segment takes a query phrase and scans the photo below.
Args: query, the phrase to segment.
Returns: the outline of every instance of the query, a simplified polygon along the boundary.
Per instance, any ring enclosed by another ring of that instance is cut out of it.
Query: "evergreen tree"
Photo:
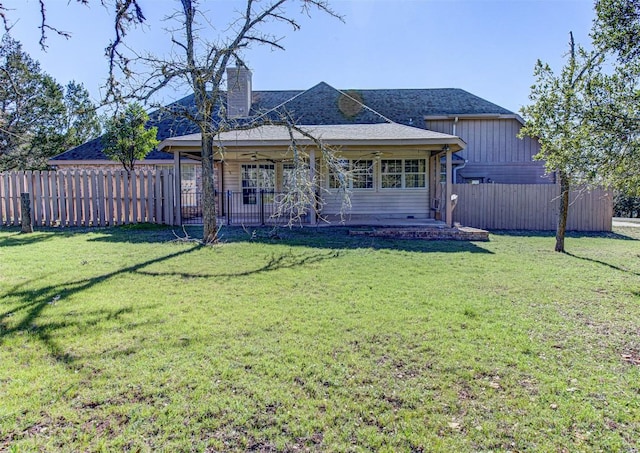
[[[46,168],[48,159],[70,148],[97,136],[100,132],[97,114],[86,90],[83,86],[74,82],[69,83],[66,90],[49,75],[42,71],[39,64],[23,51],[20,43],[5,34],[0,42],[0,128],[0,170],[18,169],[23,170]]]

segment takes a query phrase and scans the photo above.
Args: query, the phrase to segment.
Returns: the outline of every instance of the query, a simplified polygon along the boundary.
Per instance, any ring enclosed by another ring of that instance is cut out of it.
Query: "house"
[[[227,116],[240,120],[257,116],[276,119],[286,114],[305,130],[321,138],[324,143],[339,148],[343,165],[350,170],[351,216],[422,219],[443,217],[451,221],[450,208],[451,184],[456,182],[542,184],[554,183],[553,177],[546,176],[543,163],[532,159],[540,148],[536,140],[516,138],[523,121],[518,115],[461,89],[417,89],[339,90],[323,82],[305,91],[252,91],[252,74],[247,68],[228,68],[229,88],[225,99]],[[228,132],[217,138],[225,145],[225,156],[218,156],[215,168],[218,192],[229,198],[219,197],[219,213],[228,216],[242,209],[246,216],[259,204],[258,195],[263,192],[277,192],[285,189],[291,156],[287,154],[289,132],[275,126],[266,126],[255,130]],[[155,113],[150,114],[150,123],[158,128],[159,146],[140,163],[141,168],[159,168],[173,165],[181,176],[181,184],[183,215],[190,211],[196,219],[199,214],[199,137],[192,123]],[[118,165],[102,154],[100,139],[96,139],[52,158],[49,163],[57,168],[102,168]],[[330,173],[311,149],[309,163],[323,192],[322,216],[329,219],[340,214],[338,191]],[[193,106],[193,96],[188,96],[168,107],[189,109]],[[261,221],[265,213],[261,205]]]

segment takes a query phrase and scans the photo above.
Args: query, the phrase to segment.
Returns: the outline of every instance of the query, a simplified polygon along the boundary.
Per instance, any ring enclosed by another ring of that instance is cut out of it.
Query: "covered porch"
[[[349,179],[346,184],[350,205],[348,211],[340,208],[340,199],[346,191],[338,187],[316,142],[293,130],[297,149],[303,151],[305,174],[316,195],[317,205],[308,206],[305,213],[296,223],[315,225],[330,225],[429,226],[440,224],[452,225],[452,196],[453,154],[466,145],[459,137],[393,123],[323,126],[297,126],[332,149],[342,165],[348,170]],[[219,221],[224,224],[267,225],[288,222],[278,207],[287,192],[288,179],[292,171],[291,130],[284,126],[267,125],[251,129],[226,132],[214,138],[219,150],[215,157],[215,180]],[[177,213],[183,223],[196,223],[202,218],[197,184],[186,191],[182,168],[184,157],[201,161],[201,141],[200,134],[165,139],[157,148],[174,154],[174,173],[179,176],[175,188],[183,194]]]

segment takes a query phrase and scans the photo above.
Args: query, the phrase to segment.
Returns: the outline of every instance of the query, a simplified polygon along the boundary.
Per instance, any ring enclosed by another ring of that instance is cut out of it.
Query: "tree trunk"
[[[556,233],[556,240],[555,251],[564,253],[565,249],[564,245],[567,221],[569,204],[569,198],[570,184],[569,179],[563,171],[559,172],[560,186],[561,193],[560,194],[560,202],[558,222]]]
[[[21,193],[21,233],[32,233],[33,231],[31,210],[30,197],[30,193]]]
[[[217,208],[215,192],[214,169],[214,163],[213,136],[209,131],[202,130],[202,176],[203,194],[202,198],[203,208],[203,243],[209,244],[217,242]]]

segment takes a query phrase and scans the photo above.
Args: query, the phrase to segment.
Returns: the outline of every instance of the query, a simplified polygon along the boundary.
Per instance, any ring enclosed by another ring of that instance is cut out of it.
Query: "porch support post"
[[[174,225],[182,225],[181,212],[181,205],[182,201],[181,196],[181,156],[180,152],[175,151],[174,154],[174,179],[175,185],[174,192],[175,196],[174,197],[175,201],[174,210]]]
[[[429,158],[429,204],[428,208],[430,213],[430,217],[437,218],[436,212],[439,207],[435,200],[439,200],[439,188],[440,184],[439,177],[439,159],[438,154],[434,154],[432,153]]]
[[[446,195],[445,199],[446,213],[446,222],[449,227],[452,227],[453,223],[452,214],[453,209],[452,208],[451,198],[452,194],[452,153],[451,149],[447,145],[446,152],[446,189],[445,191]]]
[[[316,176],[316,172],[315,149],[311,149],[309,153],[309,173],[310,183],[312,191],[312,204],[309,218],[310,224],[315,225],[317,222],[317,214],[316,212],[317,206],[315,202],[316,185],[315,182]]]

